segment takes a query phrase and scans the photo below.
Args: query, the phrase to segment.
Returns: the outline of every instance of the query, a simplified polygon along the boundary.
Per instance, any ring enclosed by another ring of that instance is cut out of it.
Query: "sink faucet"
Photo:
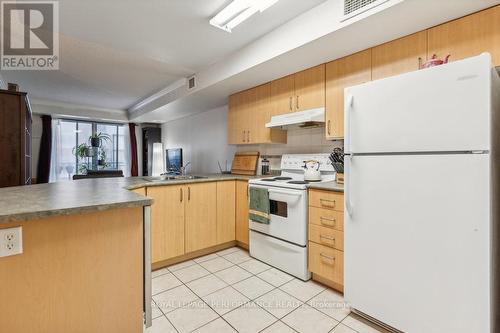
[[[186,165],[185,165],[181,167],[180,168],[180,172],[182,176],[185,176],[186,175],[186,171],[187,167],[191,164],[191,162],[187,162]]]

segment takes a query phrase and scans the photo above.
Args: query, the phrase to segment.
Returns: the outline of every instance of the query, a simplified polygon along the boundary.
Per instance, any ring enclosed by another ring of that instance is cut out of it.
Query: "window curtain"
[[[136,124],[133,123],[129,123],[130,145],[130,153],[131,155],[129,160],[131,164],[130,167],[131,176],[133,177],[137,177],[138,175],[138,165],[137,144],[137,138],[136,140],[135,130]]]
[[[52,133],[51,155],[50,164],[50,169],[49,182],[56,182],[62,180],[68,180],[68,177],[62,177],[63,166],[61,163],[62,150],[61,133],[61,125],[59,119],[55,119],[51,121]]]
[[[42,123],[42,134],[41,138],[39,156],[37,170],[37,183],[48,183],[50,174],[51,155],[52,147],[52,117],[49,115],[41,115]]]

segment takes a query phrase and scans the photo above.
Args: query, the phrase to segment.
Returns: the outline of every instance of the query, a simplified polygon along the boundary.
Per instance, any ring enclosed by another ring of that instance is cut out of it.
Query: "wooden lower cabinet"
[[[248,181],[237,181],[236,184],[236,240],[242,245],[248,247],[249,243],[249,229],[248,206],[249,202],[248,193]]]
[[[217,237],[216,235],[217,244],[221,244],[235,240],[235,236],[236,230],[235,226],[236,212],[236,181],[217,182],[217,193],[216,197],[217,201]]]
[[[237,213],[243,211],[243,204],[247,198],[246,190],[248,181],[228,181],[197,183],[180,185],[153,186],[132,191],[155,199],[151,211],[152,262],[154,266],[161,267],[167,261],[199,251],[208,249],[215,246],[227,244],[236,240],[237,229],[236,225]],[[242,213],[238,216],[246,216],[246,239],[238,238],[244,246],[248,244],[248,203],[246,203],[246,213]],[[237,200],[237,183],[244,191],[245,200]],[[243,235],[240,227],[238,231]],[[240,202],[238,207],[236,202]]]
[[[217,245],[217,215],[216,211],[217,203],[216,197],[217,187],[217,183],[211,182],[209,183],[190,184],[185,186],[187,198],[185,208],[185,252],[187,253]]]
[[[309,242],[309,270],[314,274],[316,274],[337,284],[343,286],[343,252],[330,247],[314,243],[315,242]]]
[[[310,189],[309,194],[309,233],[308,238],[309,242],[308,255],[309,269],[313,274],[313,279],[325,284],[339,291],[343,292],[343,278],[344,272],[343,253],[344,245],[343,222],[343,212],[344,194],[339,192]]]
[[[185,254],[184,229],[185,212],[184,205],[184,201],[185,191],[184,186],[161,186],[157,187],[147,187],[147,196],[153,198],[154,202],[151,209],[151,223],[152,263],[158,262]]]

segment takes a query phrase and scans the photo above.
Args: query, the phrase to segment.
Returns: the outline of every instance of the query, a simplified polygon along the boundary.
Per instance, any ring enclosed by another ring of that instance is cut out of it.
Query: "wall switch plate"
[[[12,256],[13,255],[22,254],[23,250],[22,243],[22,228],[20,225],[19,227],[4,229],[0,229],[0,257]]]

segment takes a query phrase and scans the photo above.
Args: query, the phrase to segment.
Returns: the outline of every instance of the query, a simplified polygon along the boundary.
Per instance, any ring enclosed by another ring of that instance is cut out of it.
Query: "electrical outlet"
[[[20,254],[23,252],[22,243],[22,227],[21,226],[13,228],[5,229],[0,229],[0,257],[4,257],[9,256]]]

